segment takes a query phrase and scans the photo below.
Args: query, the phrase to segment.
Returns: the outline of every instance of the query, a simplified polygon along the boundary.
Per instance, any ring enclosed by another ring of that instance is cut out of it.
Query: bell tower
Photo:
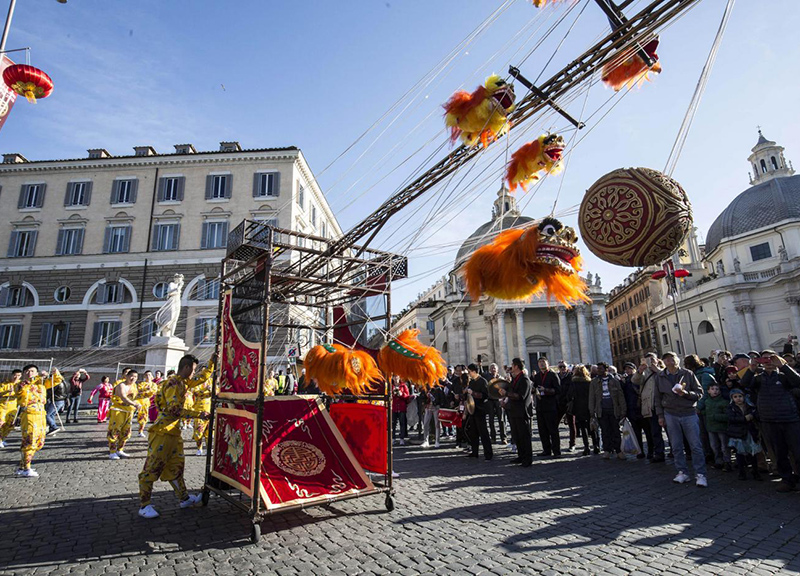
[[[498,192],[496,200],[494,202],[492,212],[492,218],[495,220],[507,216],[513,216],[517,217],[521,214],[518,209],[516,197],[510,194],[504,183],[503,184]]]
[[[784,155],[784,148],[769,140],[764,137],[759,126],[759,138],[756,144],[751,151],[752,152],[748,159],[753,171],[750,175],[750,184],[755,185],[763,183],[775,178],[792,176],[795,172],[792,166],[791,162],[786,162]]]

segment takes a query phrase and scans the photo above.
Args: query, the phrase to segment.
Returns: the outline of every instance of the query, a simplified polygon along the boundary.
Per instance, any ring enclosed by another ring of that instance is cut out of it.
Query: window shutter
[[[208,246],[209,223],[204,221],[202,225],[201,242],[201,249],[206,249]]]
[[[141,326],[141,331],[139,345],[145,345],[149,342],[150,338],[150,334],[152,325],[152,319],[144,319]]]
[[[272,174],[271,181],[271,189],[270,194],[278,198],[280,195],[280,172],[276,172]]]
[[[167,178],[160,178],[159,180],[157,198],[157,202],[163,202],[165,198],[165,194],[166,184]]]
[[[12,345],[11,347],[15,349],[19,349],[21,344],[22,326],[18,324],[13,326],[12,331]]]
[[[131,180],[130,195],[130,203],[135,204],[137,199],[138,185],[138,179]]]
[[[233,176],[234,175],[230,174],[226,176],[225,177],[225,192],[224,197],[230,199],[232,196],[232,184]]]
[[[58,231],[56,251],[56,255],[64,255],[64,239],[66,232],[65,228]]]
[[[95,295],[95,304],[106,304],[106,284],[100,284],[96,290]]]
[[[25,307],[27,304],[28,289],[24,286],[20,286],[19,307]]]
[[[91,202],[91,198],[93,185],[93,181],[85,182],[84,206],[89,206]]]
[[[112,327],[110,338],[111,344],[114,346],[120,346],[120,339],[122,323],[121,321],[115,321],[111,323]]]
[[[68,183],[66,190],[64,202],[64,206],[70,206],[71,204],[71,199],[75,184],[76,183]]]
[[[70,328],[70,323],[68,322],[64,324],[64,329],[61,333],[59,341],[57,342],[57,346],[62,347],[67,347],[68,345],[69,332]]]
[[[101,322],[95,322],[93,327],[92,344],[93,346],[98,347],[100,346]]]
[[[119,191],[122,181],[118,180],[115,180],[112,186],[110,201],[111,204],[117,204],[119,201]]]
[[[262,174],[260,173],[254,173],[253,190],[253,197],[256,198],[265,195],[265,192],[260,189],[260,186]]]
[[[25,200],[26,192],[27,194],[28,185],[22,185],[20,191],[20,193],[18,201],[18,209],[20,209],[24,208]]]
[[[198,280],[195,288],[194,297],[195,300],[206,300],[206,287],[207,281],[204,277]]]
[[[110,253],[111,248],[110,244],[111,240],[111,234],[112,228],[108,225],[105,230],[104,236],[103,247],[103,253]]]
[[[7,257],[11,257],[15,256],[19,233],[18,231],[12,231],[10,236],[9,247],[7,253]]]
[[[42,328],[40,342],[40,348],[46,348],[50,347],[50,341],[52,334],[52,330],[53,326],[52,323],[43,323]]]
[[[180,223],[174,225],[173,230],[172,246],[172,250],[179,250],[180,227]]]
[[[75,254],[82,254],[83,244],[84,239],[85,229],[80,229],[77,231],[76,246],[76,250]]]
[[[26,248],[26,252],[23,256],[31,257],[35,255],[35,247],[38,235],[38,231],[34,230],[29,232],[30,238]]]
[[[177,185],[178,189],[178,201],[183,201],[184,199],[185,177],[181,177],[177,179],[179,180]]]
[[[203,334],[203,328],[204,320],[201,318],[197,318],[194,329],[194,343],[195,345],[199,344],[202,340]]]
[[[213,182],[213,176],[209,175],[208,175],[206,179],[205,199],[208,200],[212,198]]]
[[[152,238],[151,243],[151,251],[156,251],[158,248],[158,241],[160,233],[161,226],[157,224],[153,226]]]
[[[228,231],[229,225],[230,224],[226,221],[222,223],[221,241],[221,245],[218,247],[227,247]]]
[[[7,301],[8,297],[10,291],[9,291],[8,287],[2,287],[4,288],[0,288],[0,308],[4,308],[8,305]]]
[[[129,226],[124,227],[122,252],[128,253],[130,249],[130,242],[132,234],[132,228],[129,224]]]
[[[47,185],[44,183],[39,185],[40,187],[40,194],[37,195],[37,200],[36,207],[39,208],[43,207],[44,202],[45,198],[46,189]]]
[[[117,283],[117,288],[115,296],[115,303],[124,303],[125,299],[126,288],[124,284],[121,283]]]

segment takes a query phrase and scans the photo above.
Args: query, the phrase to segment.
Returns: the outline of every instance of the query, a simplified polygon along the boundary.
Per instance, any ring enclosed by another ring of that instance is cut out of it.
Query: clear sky
[[[475,41],[452,54],[446,66],[439,63],[502,4],[501,0],[278,1],[72,0],[63,5],[53,0],[19,0],[7,48],[32,46],[32,63],[50,73],[56,87],[52,97],[33,106],[19,99],[0,136],[0,152],[20,152],[30,159],[83,158],[88,148],[106,147],[112,154],[130,154],[134,145],[153,145],[159,152],[170,152],[175,143],[193,143],[198,150],[215,150],[221,140],[237,140],[246,148],[297,145],[303,151],[345,230],[366,216],[410,176],[447,152],[440,105],[460,86],[471,90],[493,71],[504,75],[509,63],[518,64],[528,77],[545,79],[607,32],[607,23],[595,5],[581,1],[536,51],[530,51],[550,26],[569,9],[570,1],[540,12],[524,0],[513,1]],[[746,159],[757,138],[757,124],[767,137],[785,146],[787,159],[800,163],[800,135],[798,131],[800,16],[794,0],[738,1],[708,87],[674,175],[690,194],[701,241],[714,218],[748,184]],[[549,214],[558,195],[557,212],[579,204],[585,189],[606,172],[625,165],[663,168],[722,15],[723,0],[705,0],[662,34],[659,54],[665,71],[652,82],[626,96],[598,123],[617,99],[601,84],[564,105],[574,116],[590,117],[577,145],[572,131],[563,133],[574,145],[565,174],[548,179],[533,193],[518,195],[525,215],[539,217]],[[506,144],[499,143],[476,162],[396,216],[376,241],[376,247],[409,252],[411,279],[397,284],[394,303],[396,311],[448,270],[460,242],[488,218],[501,178]],[[549,115],[512,129],[510,151],[544,131],[566,127],[564,121]],[[584,249],[588,271],[601,273],[606,290],[619,282],[632,270],[605,264]],[[339,156],[372,125],[372,129],[345,156]],[[567,224],[576,225],[575,215],[564,217]]]

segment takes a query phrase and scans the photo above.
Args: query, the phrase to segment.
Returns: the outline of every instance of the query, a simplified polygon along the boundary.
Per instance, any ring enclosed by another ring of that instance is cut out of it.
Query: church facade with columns
[[[693,276],[678,284],[677,312],[663,282],[659,300],[651,311],[651,318],[662,350],[674,350],[681,354],[694,353],[707,356],[714,350],[726,349],[735,353],[770,348],[780,351],[785,343],[795,343],[800,329],[800,179],[784,156],[784,148],[763,136],[759,129],[759,137],[748,158],[750,169],[750,186],[734,198],[709,227],[701,260],[690,255],[680,263],[693,271]]]
[[[546,357],[552,362],[563,359],[570,363],[610,362],[612,357],[609,334],[605,312],[606,296],[603,292],[599,276],[586,276],[591,302],[568,309],[554,301],[549,303],[544,295],[523,302],[501,300],[485,296],[472,302],[457,271],[473,251],[491,240],[491,234],[534,220],[519,213],[515,198],[502,187],[494,203],[491,219],[479,227],[463,244],[457,254],[452,271],[423,293],[395,323],[395,329],[416,327],[430,343],[439,349],[449,364],[466,364],[479,361],[485,366],[492,362],[507,366],[515,356],[524,359],[529,366],[534,366],[539,357]]]

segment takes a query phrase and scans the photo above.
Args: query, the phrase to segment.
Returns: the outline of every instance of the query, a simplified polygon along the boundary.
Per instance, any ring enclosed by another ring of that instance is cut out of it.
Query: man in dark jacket
[[[488,385],[485,379],[480,375],[478,366],[475,364],[470,364],[467,369],[470,380],[469,385],[465,393],[471,395],[475,404],[475,409],[474,413],[471,417],[475,430],[471,437],[472,450],[468,456],[477,458],[479,450],[479,439],[483,446],[484,455],[486,460],[491,460],[493,456],[492,445],[487,426],[487,418]]]
[[[550,370],[547,358],[540,358],[538,362],[539,372],[534,376],[533,383],[537,395],[536,408],[538,427],[543,450],[539,455],[543,457],[560,457],[561,453],[558,426],[558,399],[561,388],[558,375]]]
[[[561,390],[560,390],[558,403],[559,417],[559,422],[563,421],[567,424],[569,431],[569,452],[574,451],[576,439],[575,419],[569,410],[569,402],[572,374],[564,360],[560,360],[557,365],[557,373],[560,383]]]
[[[626,403],[619,379],[614,375],[608,374],[608,365],[601,361],[597,366],[598,375],[591,381],[589,391],[589,408],[591,413],[599,422],[602,434],[604,458],[609,460],[614,452],[620,460],[625,460],[625,455],[621,449],[620,423],[626,416]]]
[[[634,363],[628,362],[624,366],[624,371],[621,383],[625,398],[627,413],[627,417],[630,422],[636,437],[642,450],[638,456],[637,454],[637,459],[645,459],[644,445],[642,441],[643,432],[648,446],[648,450],[652,451],[653,438],[652,438],[650,422],[645,422],[642,414],[641,403],[639,395],[639,388],[632,381],[637,369]]]
[[[791,389],[800,388],[800,375],[772,350],[764,350],[758,362],[765,368],[761,374],[756,374],[749,368],[742,378],[742,383],[757,395],[757,408],[764,432],[775,453],[777,470],[782,480],[778,488],[779,492],[791,492],[797,490],[798,479],[792,472],[788,454],[793,454],[796,462],[800,462],[800,420],[796,401]]]
[[[513,459],[512,463],[519,464],[523,467],[530,467],[532,462],[531,427],[530,419],[533,413],[532,392],[531,381],[524,372],[524,361],[519,358],[514,358],[512,362],[511,371],[512,378],[510,386],[506,392],[505,409],[511,428],[512,440],[517,447],[517,458]]]
[[[493,443],[497,443],[497,436],[498,428],[501,443],[506,445],[506,421],[503,410],[498,399],[489,398],[487,402],[487,407],[489,415],[489,427],[491,439]],[[490,384],[493,379],[501,378],[498,365],[493,362],[489,367],[488,371],[484,377]],[[497,430],[495,427],[495,419],[497,422]]]
[[[677,483],[684,483],[690,481],[684,447],[684,437],[688,442],[692,457],[692,463],[696,476],[696,486],[707,487],[706,464],[700,433],[699,419],[696,410],[697,403],[704,393],[694,373],[680,367],[680,361],[675,353],[667,352],[661,357],[667,368],[655,375],[655,406],[659,419],[659,425],[667,427],[676,468],[678,472],[673,481]]]

